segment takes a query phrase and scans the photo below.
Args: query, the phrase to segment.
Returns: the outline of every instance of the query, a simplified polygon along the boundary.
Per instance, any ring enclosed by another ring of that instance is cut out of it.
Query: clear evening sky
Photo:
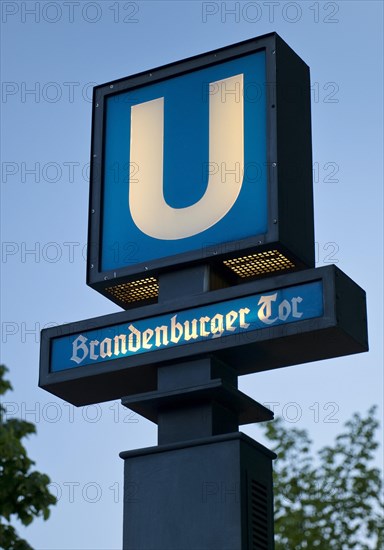
[[[383,404],[382,361],[382,150],[382,53],[383,5],[381,1],[289,2],[112,1],[89,2],[2,1],[1,5],[2,139],[1,159],[2,235],[2,362],[9,366],[15,392],[6,396],[8,414],[37,423],[38,435],[29,439],[27,447],[39,470],[48,473],[59,501],[48,522],[39,521],[20,531],[37,550],[111,550],[122,548],[123,463],[118,452],[156,444],[156,426],[121,407],[118,401],[78,410],[38,388],[39,332],[43,327],[112,313],[120,309],[85,285],[88,191],[88,168],[90,147],[92,86],[276,30],[311,68],[315,214],[317,266],[335,263],[367,291],[370,353],[287,368],[241,378],[240,387],[259,402],[268,404],[292,426],[308,429],[317,448],[330,442],[355,410],[364,414],[372,403]],[[242,430],[262,442],[259,428],[252,424]]]

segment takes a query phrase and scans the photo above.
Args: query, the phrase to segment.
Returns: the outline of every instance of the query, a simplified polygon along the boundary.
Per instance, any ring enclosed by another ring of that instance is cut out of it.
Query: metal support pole
[[[158,446],[121,453],[125,466],[123,550],[273,550],[273,508],[272,463],[275,454],[238,431],[240,424],[270,420],[273,416],[270,411],[241,392],[237,388],[237,374],[235,368],[210,355],[191,361],[170,363],[159,366],[157,373],[157,387],[155,391],[132,395],[122,399],[123,404],[158,424]],[[161,301],[182,299],[183,294],[199,294],[224,281],[212,274],[208,266],[201,266],[180,273],[163,276],[160,287]]]

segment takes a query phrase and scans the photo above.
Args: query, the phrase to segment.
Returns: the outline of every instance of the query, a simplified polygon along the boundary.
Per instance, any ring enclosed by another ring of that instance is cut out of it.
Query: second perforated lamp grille
[[[237,258],[226,260],[223,263],[240,277],[245,278],[256,276],[288,269],[294,268],[295,264],[280,252],[277,250],[271,250],[257,253]]]

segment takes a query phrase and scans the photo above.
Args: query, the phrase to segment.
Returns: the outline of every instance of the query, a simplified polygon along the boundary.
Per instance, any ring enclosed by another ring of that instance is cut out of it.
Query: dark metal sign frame
[[[188,360],[209,354],[233,366],[239,375],[366,351],[367,347],[365,292],[334,265],[271,277],[258,281],[210,292],[205,295],[187,297],[176,305],[172,302],[156,305],[149,305],[132,310],[42,330],[39,386],[75,405],[83,405],[105,401],[132,394],[155,390],[157,381],[157,367],[173,361]],[[237,297],[275,290],[317,280],[322,280],[324,313],[321,317],[251,331],[244,334],[237,334],[154,351],[147,353],[57,372],[50,372],[51,350],[51,339],[65,336],[76,335],[80,332],[153,317],[157,315],[220,302]]]
[[[143,277],[156,276],[163,271],[172,268],[182,268],[193,263],[208,263],[222,270],[223,260],[275,248],[294,261],[296,268],[314,267],[314,247],[310,87],[309,68],[277,34],[272,33],[227,47],[94,87],[93,108],[88,239],[87,284],[122,306],[127,307],[104,289]],[[266,72],[267,160],[268,228],[266,233],[235,241],[221,243],[201,249],[165,257],[148,262],[134,264],[111,271],[101,271],[101,242],[105,132],[106,116],[104,111],[108,97],[183,74],[230,60],[262,50],[266,53]]]

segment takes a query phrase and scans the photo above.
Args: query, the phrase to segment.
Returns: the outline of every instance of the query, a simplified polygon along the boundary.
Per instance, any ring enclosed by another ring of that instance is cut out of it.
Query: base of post
[[[124,519],[123,550],[273,550],[273,506],[272,461],[276,455],[244,434],[236,432],[202,439],[124,452],[119,455],[125,460],[124,489]]]

